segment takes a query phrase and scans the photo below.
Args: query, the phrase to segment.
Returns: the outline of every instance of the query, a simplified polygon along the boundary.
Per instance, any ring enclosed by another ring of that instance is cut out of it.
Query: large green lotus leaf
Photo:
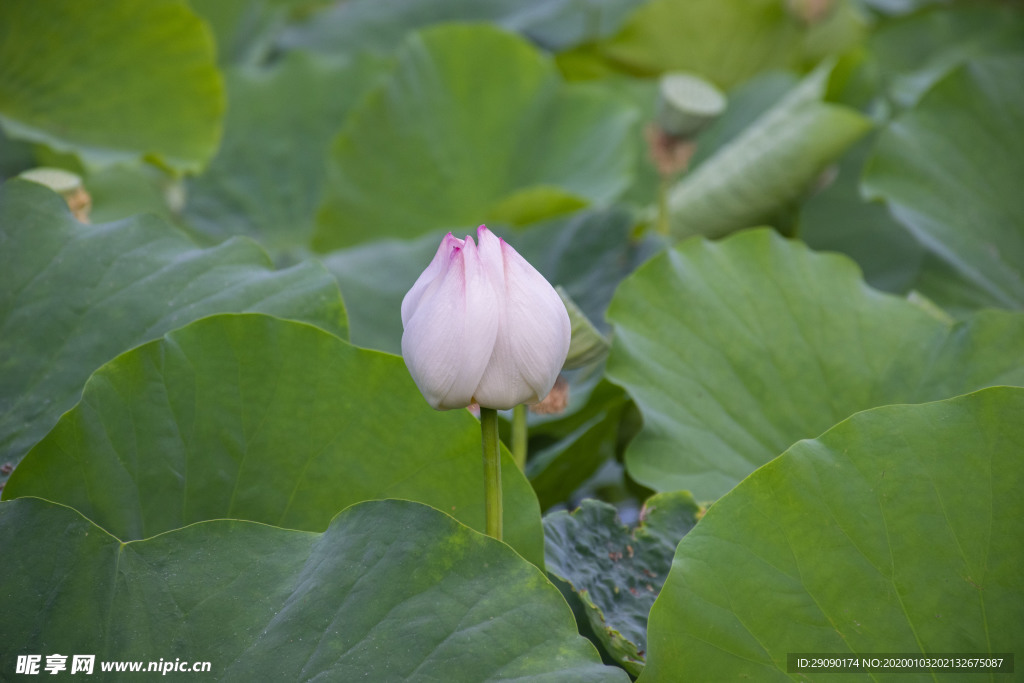
[[[532,7],[524,7],[520,14],[511,16],[510,28],[522,32],[534,42],[550,52],[560,52],[611,37],[617,33],[634,10],[647,0],[547,0],[537,3]]]
[[[1010,85],[1024,82],[1024,53],[1016,57],[993,57],[971,61],[951,72],[920,100],[916,107],[895,119],[883,131],[865,170],[864,189],[870,197],[884,199],[893,215],[911,231],[925,247],[946,262],[985,296],[991,305],[1018,309],[1024,307],[1024,196],[1019,183],[1024,172],[1024,89]]]
[[[678,239],[694,235],[718,237],[740,229],[773,223],[804,195],[825,167],[838,157],[870,128],[870,121],[852,109],[822,101],[830,69],[822,68],[814,72],[740,134],[731,140],[670,190],[667,199],[670,233]]]
[[[290,10],[299,9],[308,4],[307,0],[188,0],[193,9],[206,21],[214,35],[220,64],[252,64],[267,60],[273,48],[274,41],[284,29]]]
[[[805,61],[821,58],[821,45],[828,37],[828,53],[840,52],[859,40],[862,21],[843,1],[829,19],[810,31],[786,11],[786,3],[769,0],[653,0],[646,3],[628,17],[619,33],[612,38],[583,48],[596,53],[596,57],[618,70],[644,76],[649,76],[675,70],[694,72],[722,87],[728,89],[768,69],[800,68]],[[570,66],[570,72],[579,71],[581,66]],[[594,59],[583,56],[583,64]]]
[[[401,318],[401,303],[405,295],[432,259],[443,236],[438,232],[413,240],[380,240],[332,252],[320,259],[337,280],[346,301],[350,324],[350,339],[353,344],[400,355],[403,330]],[[460,237],[473,231],[468,229],[463,233],[456,232]]]
[[[606,58],[640,74],[657,74],[664,71],[679,70],[695,72],[724,88],[731,87],[766,69],[794,67],[799,63],[800,31],[798,24],[787,16],[784,4],[770,0],[652,0],[633,13],[617,36],[601,48]]]
[[[1024,640],[1024,539],[1019,530],[1024,513],[1022,450],[1024,446],[1024,389],[998,387],[931,404],[887,406],[855,415],[816,439],[800,442],[754,474],[709,509],[705,517],[680,543],[668,579],[650,614],[648,662],[641,681],[688,680],[786,680],[903,681],[968,680],[969,675],[892,673],[827,675],[787,674],[787,652],[821,652],[839,657],[870,653],[1013,653]]]
[[[411,3],[406,0],[353,0],[325,7],[321,11],[309,13],[292,24],[284,33],[279,42],[285,49],[297,49],[326,53],[372,52],[387,55],[397,49],[409,33],[441,23],[456,22],[488,22],[500,25],[508,30],[515,30],[518,23],[516,17],[525,9],[527,15],[540,9],[545,0],[491,0],[485,3],[474,0],[421,0]]]
[[[971,316],[979,309],[989,307],[991,303],[991,299],[948,262],[932,252],[925,250],[919,271],[908,297],[929,301],[950,316],[961,319]]]
[[[144,538],[199,521],[222,518],[246,519],[289,528],[320,531],[340,509],[359,501],[391,497],[417,500],[441,509],[475,528],[484,529],[483,484],[479,423],[466,410],[436,412],[423,400],[400,357],[355,347],[314,326],[258,314],[210,316],[119,356],[92,375],[80,401],[28,455],[9,480],[3,497],[37,496],[71,506],[121,539]],[[539,563],[542,555],[539,507],[526,479],[507,458],[503,480],[506,540],[525,557]]]
[[[7,555],[0,568],[2,671],[14,672],[17,654],[95,653],[94,675],[100,680],[114,680],[101,672],[103,661],[211,662],[210,673],[172,672],[160,680],[275,681],[442,681],[629,681],[624,671],[602,665],[594,648],[577,633],[570,609],[542,573],[505,545],[473,531],[429,506],[401,500],[370,501],[350,507],[336,517],[323,534],[282,529],[233,519],[200,523],[145,540],[125,542],[66,507],[32,498],[0,503],[0,541]]]
[[[657,101],[658,81],[654,79],[641,79],[614,73],[602,78],[591,78],[585,79],[590,87],[603,89],[608,95],[632,106],[638,115],[631,133],[639,152],[635,155],[631,186],[618,200],[619,203],[636,207],[642,212],[657,201],[661,178],[649,152],[645,137],[654,117]],[[567,78],[571,78],[571,67],[567,67],[562,61],[574,53],[563,53],[555,57],[560,70]]]
[[[1019,53],[1024,45],[1024,15],[1019,6],[977,3],[938,7],[922,13],[881,24],[868,40],[866,46],[869,59],[889,97],[901,107],[912,107],[924,93],[942,77],[968,60],[986,55]]]
[[[487,22],[496,24],[507,30],[522,33],[549,51],[555,51],[609,36],[617,30],[630,11],[644,0],[490,0],[483,2],[472,0],[351,0],[329,6],[320,12],[310,13],[289,27],[280,40],[282,47],[332,53],[366,51],[389,53],[397,48],[409,32],[440,23],[455,22]]]
[[[835,0],[827,3],[807,2],[800,0],[787,1],[787,6],[800,24],[803,31],[801,48],[803,67],[813,66],[822,60],[833,56],[855,53],[874,28],[876,24],[860,0]],[[823,8],[824,12],[818,14]]]
[[[573,513],[559,512],[544,517],[546,567],[551,574],[569,583],[583,603],[587,619],[594,633],[608,652],[634,676],[644,668],[648,614],[668,575],[677,544],[695,525],[703,512],[688,492],[660,493],[648,500],[641,515],[641,524],[632,530],[619,521],[614,507],[598,500],[585,500]]]
[[[34,158],[33,147],[30,143],[9,138],[4,132],[0,125],[0,181],[5,180],[37,165]]]
[[[215,63],[215,48],[208,29],[183,0],[106,0],[98,5],[70,0],[8,0],[0,4],[0,123],[10,136],[42,143],[59,150],[76,154],[88,165],[101,166],[148,157],[178,171],[198,171],[217,149],[224,106],[223,83]]]
[[[786,240],[770,229],[742,232],[719,243],[693,239],[650,261],[621,285],[608,313],[616,329],[606,375],[627,389],[644,415],[644,427],[626,452],[629,472],[638,481],[658,491],[690,489],[700,501],[720,497],[752,471],[803,438],[812,438],[855,412],[887,404],[938,400],[994,384],[1024,384],[1024,314],[985,310],[957,325],[909,301],[867,288],[853,262],[836,254],[816,254],[799,242]]]
[[[948,313],[957,317],[966,317],[990,303],[989,298],[946,262],[927,250],[907,229],[892,216],[883,202],[865,200],[860,190],[862,168],[878,137],[870,136],[855,145],[836,165],[836,175],[826,187],[801,205],[799,219],[800,237],[813,249],[819,251],[838,251],[854,259],[863,271],[865,280],[871,286],[884,291],[901,294],[911,292],[912,297],[921,297],[922,293]]]
[[[0,185],[0,460],[16,461],[55,424],[59,416],[74,405],[87,378],[96,368],[123,351],[198,318],[220,312],[258,311],[313,323],[344,337],[348,328],[344,308],[336,282],[320,264],[311,261],[275,272],[266,253],[250,239],[238,238],[211,249],[199,249],[186,236],[157,216],[144,215],[109,224],[83,225],[72,217],[61,197],[40,186],[20,179]]]
[[[563,85],[551,60],[517,36],[486,25],[444,25],[409,36],[399,54],[397,67],[385,85],[372,93],[353,112],[346,127],[336,139],[331,152],[327,195],[319,213],[313,246],[323,252],[381,237],[414,237],[437,229],[478,223],[509,198],[532,188],[556,188],[591,202],[609,203],[629,185],[635,144],[631,136],[634,110],[599,89]],[[565,198],[552,204],[548,190],[536,197],[543,204],[564,211]],[[537,217],[536,212],[519,205],[517,211]]]
[[[865,162],[877,138],[872,135],[855,144],[835,166],[836,174],[829,184],[801,205],[799,219],[799,235],[815,251],[838,251],[854,259],[862,270],[866,282],[873,287],[892,293],[904,293],[915,286],[925,261],[925,251],[917,240],[891,216],[883,202],[867,202],[860,193],[861,173]]]
[[[270,67],[246,66],[231,68],[227,73],[227,87],[230,106],[225,124],[225,136],[217,155],[202,175],[188,182],[185,220],[203,236],[217,242],[239,233],[251,236],[275,251],[307,244],[313,231],[313,218],[325,184],[325,161],[330,142],[341,127],[350,109],[388,66],[383,61],[368,59],[331,59],[294,52]]]

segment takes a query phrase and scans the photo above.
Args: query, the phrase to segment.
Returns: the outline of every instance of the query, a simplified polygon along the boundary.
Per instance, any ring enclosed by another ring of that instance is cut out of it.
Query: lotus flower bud
[[[566,308],[552,286],[509,245],[481,225],[477,231],[478,245],[468,235],[463,241],[450,234],[444,237],[432,261],[404,297],[401,312],[403,325],[402,354],[412,377],[429,404],[439,410],[463,408],[475,402],[485,408],[508,409],[522,403],[534,403],[544,398],[553,386],[569,350],[571,328]]]

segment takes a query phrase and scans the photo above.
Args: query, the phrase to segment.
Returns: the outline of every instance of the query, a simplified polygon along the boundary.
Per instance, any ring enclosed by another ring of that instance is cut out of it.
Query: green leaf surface
[[[799,29],[796,23],[789,20],[783,4],[769,0],[651,0],[634,13],[627,21],[621,32],[601,49],[608,59],[641,74],[658,74],[665,71],[679,70],[695,72],[719,86],[727,88],[745,80],[766,68],[784,68],[797,65],[799,50]],[[720,40],[723,33],[731,36],[729,41]]]
[[[419,0],[411,4],[405,0],[352,0],[347,2],[334,4],[294,22],[282,35],[280,43],[283,48],[291,50],[297,49],[322,53],[341,53],[370,52],[387,55],[398,49],[409,33],[438,24],[452,22],[492,22],[512,31],[517,11],[540,3],[521,0],[491,0],[485,3],[474,0]]]
[[[97,5],[69,0],[8,0],[0,5],[0,123],[11,137],[42,143],[61,151],[75,153],[89,166],[103,166],[148,157],[181,173],[198,171],[217,149],[224,106],[223,81],[216,67],[214,43],[208,29],[183,0],[107,0]]]
[[[911,107],[941,78],[970,59],[990,55],[1019,53],[1024,45],[1024,14],[1019,6],[981,3],[963,3],[933,8],[928,11],[881,24],[868,40],[866,46],[871,63],[877,71],[880,86],[894,103],[903,108]]]
[[[145,215],[103,225],[84,225],[73,219],[61,197],[40,186],[20,179],[0,185],[0,461],[15,462],[56,423],[59,416],[74,405],[89,374],[117,354],[200,317],[223,312],[257,311],[310,322],[343,337],[348,332],[345,311],[336,283],[319,263],[307,262],[275,272],[265,252],[252,241],[239,237],[215,248],[200,249],[183,234],[158,217]]]
[[[507,196],[496,205],[490,208],[484,217],[485,221],[514,226],[522,226],[555,216],[571,214],[587,206],[587,201],[572,193],[556,187],[542,186],[534,186]]]
[[[668,193],[669,230],[676,239],[697,235],[719,237],[740,229],[779,222],[778,216],[787,212],[805,193],[828,164],[838,157],[870,128],[870,121],[853,109],[823,102],[829,69],[821,68],[810,75],[747,128],[675,185]]]
[[[188,0],[189,4],[206,22],[213,33],[217,47],[218,61],[221,65],[258,63],[267,59],[273,48],[274,41],[284,28],[290,10],[300,8],[307,0]]]
[[[0,543],[9,554],[0,567],[0,605],[1,671],[13,672],[17,654],[94,653],[98,680],[113,680],[126,674],[101,675],[101,661],[210,661],[210,674],[171,672],[160,680],[279,681],[427,680],[628,681],[624,671],[602,665],[593,647],[577,634],[570,609],[542,573],[502,544],[475,532],[434,509],[408,501],[390,500],[361,503],[339,514],[323,534],[288,530],[235,520],[207,521],[141,541],[122,542],[71,509],[32,498],[0,503]]]
[[[924,253],[919,272],[908,297],[923,297],[949,314],[959,319],[968,318],[978,310],[991,306],[991,300],[987,293],[977,287],[947,261],[921,247]]]
[[[800,442],[754,474],[709,509],[703,520],[681,541],[667,581],[650,614],[648,662],[640,681],[685,680],[808,680],[807,675],[787,674],[787,652],[822,652],[838,657],[869,653],[1012,653],[1024,639],[1024,537],[1018,531],[1024,513],[1022,451],[1024,444],[1024,389],[997,387],[933,404],[887,406],[855,415],[816,439]],[[812,680],[859,681],[921,681],[974,679],[970,674],[919,674],[892,672],[871,674],[811,675]],[[1003,680],[1003,675],[987,674],[984,680]]]
[[[621,285],[608,313],[616,329],[606,376],[626,389],[643,413],[644,428],[627,450],[627,469],[636,480],[658,491],[688,489],[700,500],[715,499],[730,490],[743,478],[800,439],[812,438],[856,412],[887,404],[933,401],[995,384],[1024,384],[1024,314],[987,310],[955,325],[911,302],[867,288],[854,264],[843,256],[815,253],[766,229],[742,232],[716,244],[695,238],[652,260]]]
[[[580,45],[592,43],[615,35],[634,10],[644,4],[646,0],[542,0],[531,7],[523,6],[521,14],[512,16],[513,22],[509,27],[522,32],[534,42],[550,52],[561,52]]]
[[[507,30],[521,33],[551,52],[612,35],[632,9],[644,0],[490,0],[483,2],[472,0],[351,0],[331,5],[296,22],[285,32],[280,41],[284,48],[333,53],[373,52],[386,54],[396,50],[408,33],[437,24],[455,22],[486,22],[495,24]]]
[[[318,215],[313,247],[322,252],[384,237],[414,237],[437,229],[478,224],[512,196],[537,187],[556,188],[590,202],[609,204],[628,186],[633,165],[634,144],[630,136],[635,112],[600,89],[563,84],[552,61],[522,39],[487,25],[447,25],[415,33],[404,42],[396,69],[383,87],[373,92],[355,110],[331,150],[327,196]],[[562,212],[565,199],[552,203],[546,190],[537,200]],[[538,216],[518,205],[517,213]]]
[[[802,65],[805,69],[828,57],[856,53],[875,26],[864,6],[863,0],[833,0],[827,3],[809,2],[802,0],[788,0],[787,7],[803,29],[802,42]]]
[[[0,181],[13,177],[23,171],[37,166],[33,152],[32,145],[23,141],[12,139],[4,133],[2,126],[0,126]]]
[[[584,79],[589,87],[602,90],[612,97],[631,106],[638,114],[630,134],[639,153],[635,154],[630,188],[617,200],[620,205],[628,205],[642,211],[657,201],[658,192],[661,182],[661,177],[651,158],[646,141],[647,131],[654,117],[658,96],[658,79],[639,79],[612,72],[601,77]],[[564,64],[564,59],[571,58],[572,52],[556,55],[556,62],[564,76],[571,81],[573,76],[572,67]]]
[[[93,224],[112,222],[143,213],[153,213],[172,223],[176,223],[183,198],[183,187],[181,179],[176,179],[156,167],[146,164],[112,166],[88,172],[84,180],[84,185],[92,200],[92,206],[88,219]]]
[[[865,280],[872,287],[892,293],[905,293],[915,285],[925,264],[925,251],[918,241],[898,222],[892,217],[884,203],[865,201],[860,191],[862,168],[878,136],[871,135],[854,145],[836,165],[836,174],[829,184],[800,205],[799,236],[815,251],[838,251],[855,260],[863,272]]]
[[[618,403],[594,414],[576,430],[549,446],[532,452],[526,471],[543,510],[565,503],[607,462],[615,457],[615,436],[622,405]]]
[[[832,37],[827,46],[829,54],[843,50],[859,39],[860,19],[843,4],[819,30],[809,30],[788,14],[785,3],[768,0],[653,0],[644,4],[628,17],[619,33],[610,39],[596,43],[596,54],[617,70],[641,76],[657,75],[667,71],[686,71],[695,73],[726,90],[768,69],[801,68],[805,60],[821,58],[821,40],[814,41],[816,34],[825,31]]]
[[[632,530],[619,521],[614,507],[598,500],[586,500],[572,513],[558,512],[545,517],[545,563],[550,573],[569,583],[585,605],[586,615],[592,629],[607,651],[634,676],[642,671],[645,659],[648,614],[667,577],[678,542],[696,525],[702,511],[687,491],[657,494],[645,503],[641,524]]]
[[[401,303],[405,295],[432,259],[442,238],[440,232],[413,240],[385,239],[335,251],[321,257],[321,261],[336,278],[346,302],[350,325],[350,342],[359,346],[381,350],[400,355],[403,330],[401,318]]]
[[[615,458],[619,426],[627,399],[621,388],[602,380],[584,397],[577,396],[581,382],[571,385],[566,413],[555,419],[540,421],[540,416],[534,416],[530,442],[533,452],[527,464],[526,471],[543,510],[566,501],[608,460]]]
[[[478,529],[484,529],[480,423],[465,410],[436,412],[423,400],[400,357],[356,348],[314,326],[257,314],[212,316],[193,323],[119,356],[92,375],[80,401],[28,455],[3,490],[5,499],[34,495],[70,506],[121,539],[145,538],[198,521],[223,518],[245,519],[295,529],[322,531],[336,513],[350,504],[378,498],[404,498],[427,503]],[[533,562],[542,562],[539,507],[529,485],[506,452],[503,482],[507,542]]]
[[[313,232],[313,219],[324,189],[327,150],[351,108],[390,66],[386,61],[371,59],[331,59],[294,52],[270,67],[254,66],[234,67],[227,72],[227,88],[230,105],[225,124],[225,136],[216,157],[202,175],[187,182],[186,222],[206,239],[217,242],[238,234],[250,235],[275,252],[307,244]]]
[[[938,82],[913,109],[896,118],[883,131],[865,170],[863,186],[868,196],[885,200],[891,212],[929,251],[949,265],[986,297],[989,305],[1017,309],[1024,308],[1024,196],[1019,187],[1024,173],[1024,100],[1024,53],[1016,57],[991,57],[968,62]]]

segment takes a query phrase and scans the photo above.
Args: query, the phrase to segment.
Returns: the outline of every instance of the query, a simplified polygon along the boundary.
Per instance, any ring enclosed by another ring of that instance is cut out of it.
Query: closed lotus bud
[[[463,408],[474,402],[485,408],[508,409],[523,403],[534,403],[544,398],[553,386],[569,350],[571,329],[567,310],[552,285],[509,245],[481,225],[477,231],[478,245],[468,235],[463,241],[449,234],[443,238],[436,255],[403,299],[401,312],[403,325],[402,353],[412,377],[429,404],[439,410]]]

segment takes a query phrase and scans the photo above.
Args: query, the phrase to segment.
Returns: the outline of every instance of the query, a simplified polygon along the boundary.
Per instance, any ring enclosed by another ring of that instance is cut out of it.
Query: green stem
[[[501,485],[500,452],[497,410],[481,407],[480,416],[482,429],[486,525],[486,533],[497,540],[502,540],[502,492]]]
[[[512,452],[514,460],[521,471],[525,471],[527,456],[527,442],[528,438],[527,417],[527,408],[525,404],[518,404],[513,411],[512,438]]]

